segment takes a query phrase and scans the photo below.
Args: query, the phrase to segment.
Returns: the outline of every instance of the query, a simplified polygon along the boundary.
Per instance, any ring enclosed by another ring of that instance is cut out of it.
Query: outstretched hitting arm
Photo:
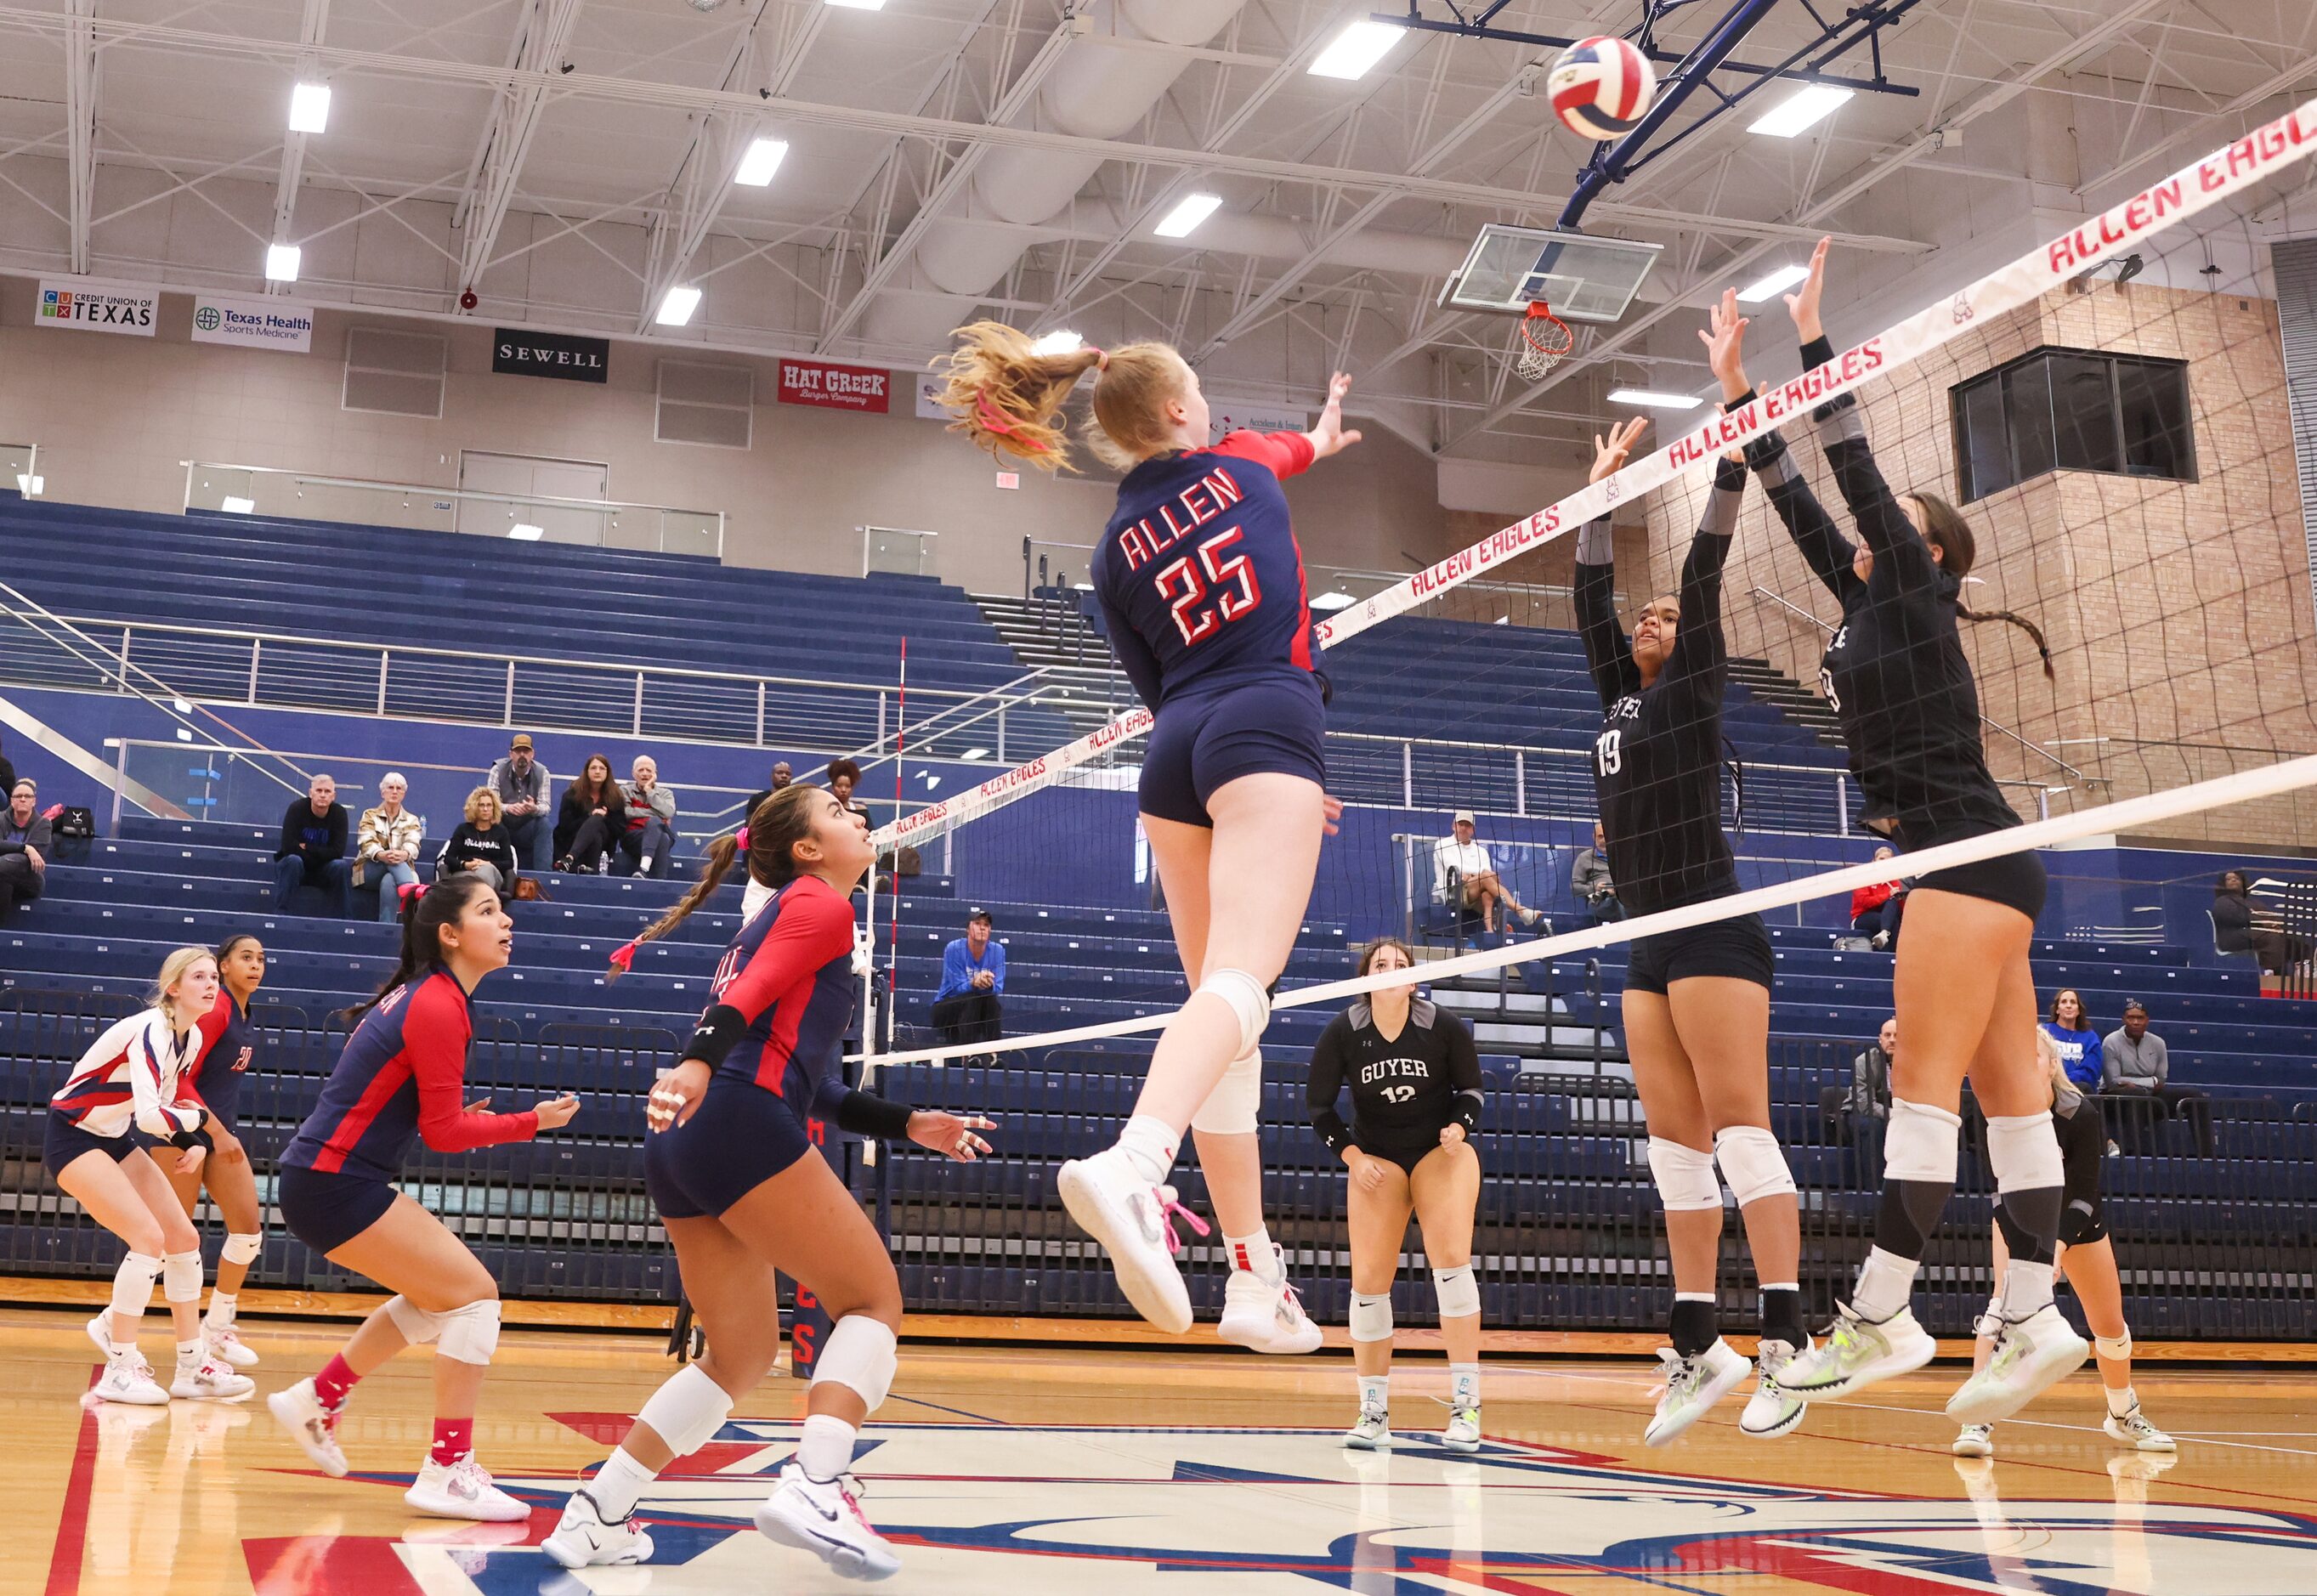
[[[1614,538],[1609,518],[1606,514],[1579,529],[1573,599],[1590,672],[1605,711],[1620,699],[1640,691],[1641,682],[1627,637],[1614,610]],[[1622,468],[1649,423],[1646,417],[1635,417],[1613,428],[1607,437],[1595,436],[1596,457],[1588,479],[1597,483]]]

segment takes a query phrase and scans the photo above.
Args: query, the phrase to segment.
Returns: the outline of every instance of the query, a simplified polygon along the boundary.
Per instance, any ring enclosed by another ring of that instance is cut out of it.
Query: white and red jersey
[[[107,1029],[81,1057],[65,1085],[51,1098],[52,1107],[89,1134],[108,1138],[122,1137],[134,1127],[164,1140],[201,1128],[207,1113],[192,1083],[205,1039],[198,1025],[177,1034],[165,1011],[148,1008],[118,1021]]]

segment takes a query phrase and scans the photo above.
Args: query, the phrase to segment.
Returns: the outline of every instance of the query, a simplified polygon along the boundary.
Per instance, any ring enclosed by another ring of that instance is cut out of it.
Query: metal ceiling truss
[[[76,275],[88,272],[96,154],[95,125],[98,84],[94,0],[68,0],[64,41],[66,80],[64,99],[67,130],[67,183],[70,270]]]
[[[552,86],[570,71],[568,51],[583,0],[529,0],[522,11],[503,83],[478,147],[466,192],[454,215],[452,226],[465,228],[459,287],[461,310],[469,310],[487,270]]]
[[[285,133],[275,191],[271,233],[271,243],[281,245],[291,243],[291,233],[309,134],[292,129]],[[309,47],[321,44],[326,26],[329,0],[305,0],[300,29],[300,42]],[[268,281],[267,292],[277,295],[287,291],[291,284]],[[308,75],[305,68],[297,75],[301,80]]]

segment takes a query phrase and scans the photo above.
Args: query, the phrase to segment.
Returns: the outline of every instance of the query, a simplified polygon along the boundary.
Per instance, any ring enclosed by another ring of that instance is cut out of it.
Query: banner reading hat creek
[[[1705,473],[1718,455],[1937,347],[1985,317],[2011,312],[2062,287],[2093,264],[2317,152],[2317,100],[2311,101],[2126,200],[1815,369],[1758,395],[1743,408],[1716,416],[1656,451],[1313,627],[1314,640],[1324,650],[1426,602],[1677,477]],[[955,825],[1045,787],[1107,748],[1150,729],[1151,716],[1141,709],[952,800],[900,819],[874,834],[881,848],[900,840],[921,843]]]

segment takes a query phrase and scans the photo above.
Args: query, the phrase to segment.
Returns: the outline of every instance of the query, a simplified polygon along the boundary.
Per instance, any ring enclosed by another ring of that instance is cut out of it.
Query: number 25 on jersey
[[[1253,569],[1245,553],[1226,553],[1243,535],[1236,525],[1205,540],[1193,553],[1180,557],[1158,573],[1156,584],[1185,644],[1195,644],[1213,633],[1221,625],[1258,609],[1263,598]]]

